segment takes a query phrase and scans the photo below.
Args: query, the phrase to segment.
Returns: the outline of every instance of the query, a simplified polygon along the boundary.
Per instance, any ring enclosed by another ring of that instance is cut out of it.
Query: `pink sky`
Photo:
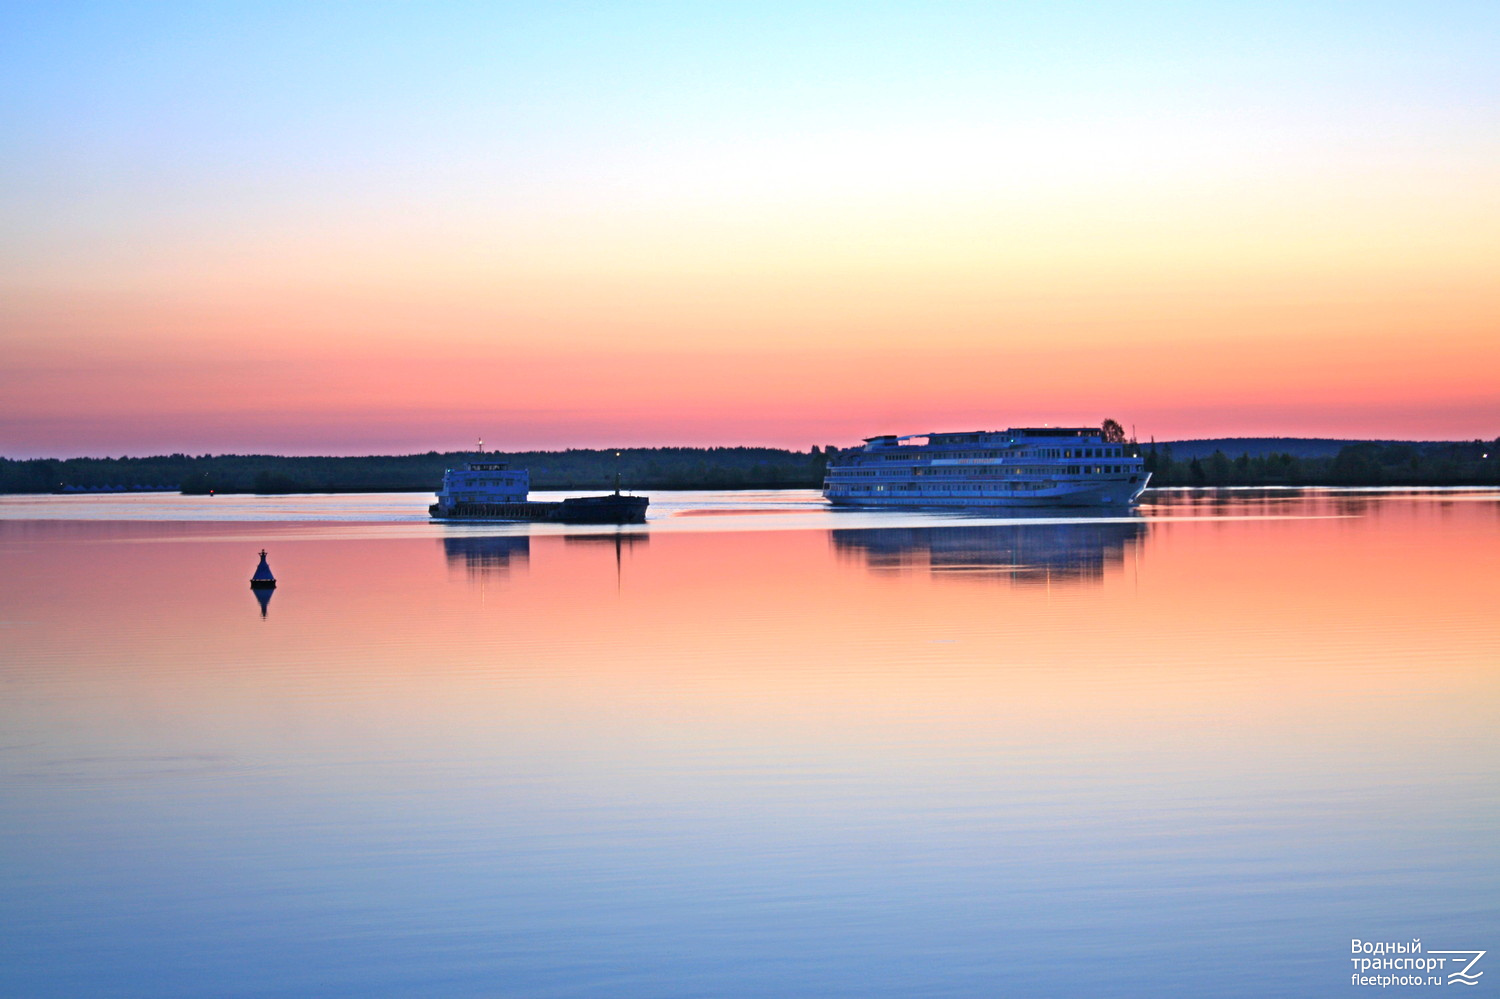
[[[0,456],[189,452],[370,453],[458,449],[481,437],[498,449],[687,444],[844,445],[875,433],[1120,421],[1144,437],[1275,436],[1465,439],[1500,435],[1500,103],[1482,9],[1433,17],[1216,13],[1166,33],[1150,8],[1080,21],[1021,9],[871,13],[859,23],[790,8],[737,17],[707,12],[666,29],[649,17],[508,21],[506,14],[309,11],[274,26],[250,7],[209,18],[189,8],[156,10],[154,23],[33,13],[11,31],[15,87],[0,205]]]

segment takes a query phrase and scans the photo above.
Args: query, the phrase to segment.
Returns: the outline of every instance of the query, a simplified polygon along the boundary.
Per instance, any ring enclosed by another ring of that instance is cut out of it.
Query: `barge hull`
[[[583,524],[614,524],[645,523],[648,500],[644,497],[608,495],[571,498],[556,502],[534,501],[506,503],[457,503],[445,509],[439,503],[429,506],[430,517],[435,520],[526,522],[549,522]]]

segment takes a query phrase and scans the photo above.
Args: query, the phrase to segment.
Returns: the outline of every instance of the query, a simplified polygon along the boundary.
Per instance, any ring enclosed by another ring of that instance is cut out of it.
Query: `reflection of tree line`
[[[1461,500],[1466,493],[1462,490],[1433,492],[1420,489],[1380,488],[1367,491],[1335,489],[1327,487],[1244,489],[1209,488],[1165,490],[1149,494],[1144,501],[1144,506],[1152,515],[1177,517],[1237,515],[1244,516],[1334,516],[1349,517],[1380,513],[1391,499],[1420,496],[1430,499],[1440,507]]]
[[[1125,551],[1144,537],[1148,527],[1142,520],[1099,522],[835,530],[830,532],[834,546],[839,552],[863,557],[867,566],[875,570],[902,571],[925,569],[935,574],[990,578],[1003,577],[1019,583],[1071,581],[1098,581],[1107,567],[1122,563]]]

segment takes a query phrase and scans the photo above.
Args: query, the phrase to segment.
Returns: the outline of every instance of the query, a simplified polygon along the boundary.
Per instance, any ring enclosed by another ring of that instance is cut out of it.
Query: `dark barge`
[[[495,461],[469,461],[463,468],[447,470],[435,503],[428,508],[433,520],[479,520],[551,522],[575,524],[632,524],[646,522],[647,497],[622,494],[617,487],[613,494],[569,498],[553,502],[529,500],[529,472],[509,469],[506,463]]]

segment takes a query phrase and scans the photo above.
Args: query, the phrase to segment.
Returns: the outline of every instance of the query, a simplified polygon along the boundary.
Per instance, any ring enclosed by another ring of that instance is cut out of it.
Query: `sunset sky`
[[[1500,4],[1470,3],[535,4],[4,4],[0,18],[0,456],[189,452],[364,453],[462,449],[479,436],[496,449],[695,444],[846,445],[873,434],[1118,421],[1156,439],[1241,435],[1475,439],[1500,436]]]

